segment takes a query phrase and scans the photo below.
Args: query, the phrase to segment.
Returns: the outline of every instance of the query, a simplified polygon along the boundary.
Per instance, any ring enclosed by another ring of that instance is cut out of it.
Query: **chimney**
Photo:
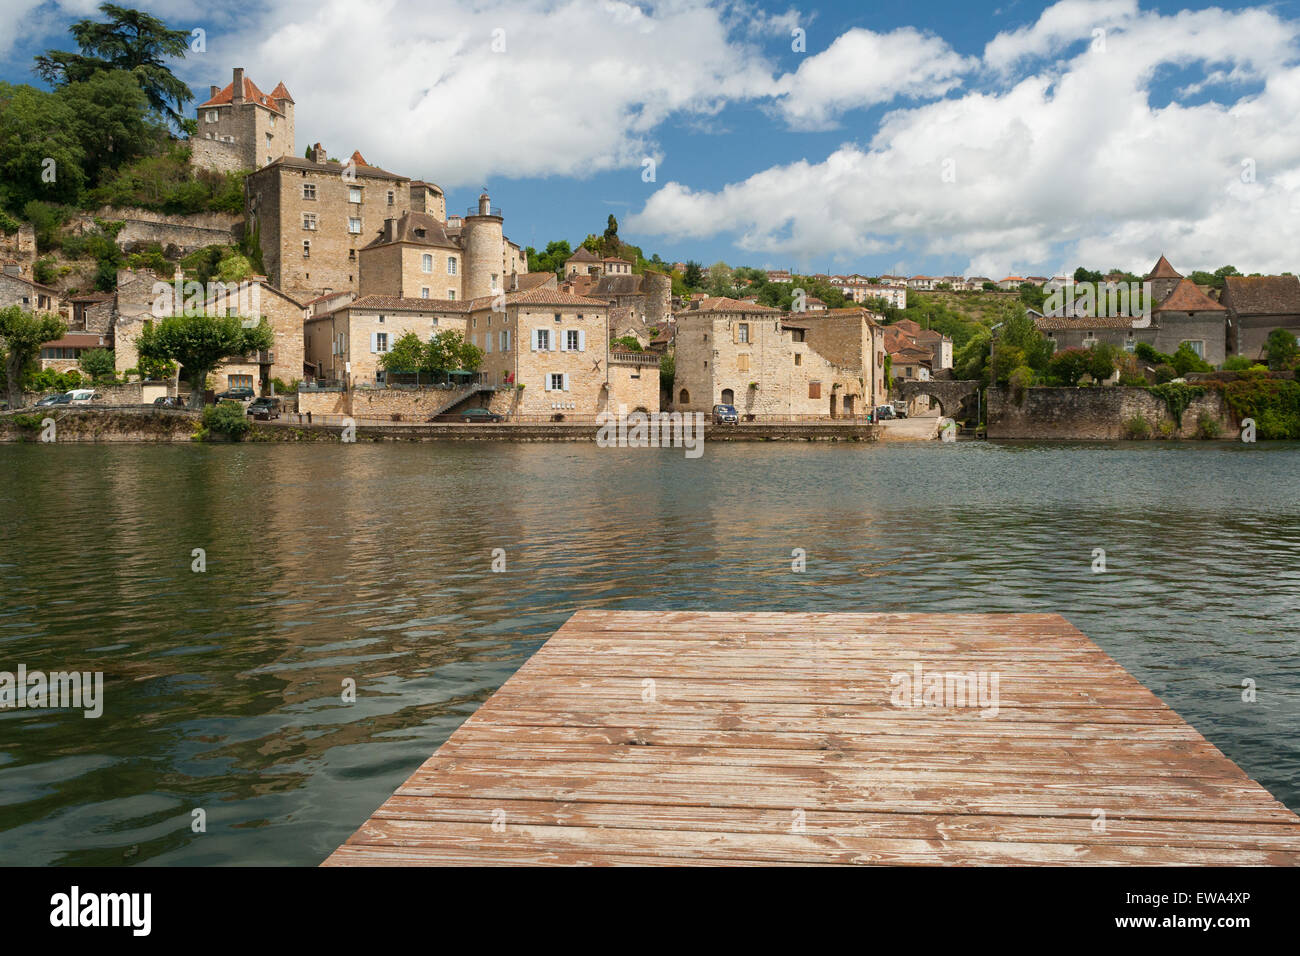
[[[243,104],[244,100],[244,68],[235,67],[233,71],[232,104],[237,106]]]
[[[327,153],[323,146],[318,142],[313,145],[311,152],[311,161],[318,163],[325,163],[327,160]]]
[[[491,213],[490,199],[487,193],[484,193],[479,196],[478,207],[479,214],[484,216],[492,214]]]
[[[210,85],[210,95],[209,100],[213,99],[219,94],[220,90],[219,86],[214,85]]]

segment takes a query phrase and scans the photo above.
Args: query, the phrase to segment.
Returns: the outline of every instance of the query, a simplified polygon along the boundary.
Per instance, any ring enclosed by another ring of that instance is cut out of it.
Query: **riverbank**
[[[48,421],[55,423],[50,442],[191,442],[200,425],[200,414],[186,410],[145,407],[61,406],[0,415],[0,442],[40,442]],[[513,442],[596,442],[601,426],[593,422],[497,423],[422,423],[357,421],[346,437],[357,442],[434,442],[438,441]],[[703,440],[711,442],[872,442],[880,439],[881,426],[857,422],[827,422],[749,423],[703,426]],[[342,442],[345,438],[345,425],[340,421],[299,423],[296,417],[253,424],[244,442]],[[224,441],[218,435],[206,441]]]

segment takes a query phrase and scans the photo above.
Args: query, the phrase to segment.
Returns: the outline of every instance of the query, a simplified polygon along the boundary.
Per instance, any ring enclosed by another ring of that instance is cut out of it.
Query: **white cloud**
[[[825,51],[808,57],[795,72],[782,76],[775,86],[780,95],[778,109],[795,128],[821,128],[830,124],[833,115],[845,110],[887,102],[902,96],[931,98],[945,94],[959,83],[959,75],[973,68],[975,60],[957,55],[945,41],[908,27],[884,33],[855,28],[838,37]]]
[[[868,146],[847,142],[823,161],[780,165],[714,191],[693,191],[676,182],[664,185],[625,226],[646,233],[695,239],[733,231],[740,248],[797,262],[854,259],[888,247],[899,251],[894,258],[961,257],[972,274],[1059,268],[1062,260],[1144,268],[1162,250],[1182,269],[1232,262],[1252,269],[1295,270],[1294,252],[1300,241],[1300,70],[1295,65],[1297,26],[1264,9],[1230,12],[1214,9],[1168,16],[1141,12],[1107,35],[1106,53],[1084,50],[1067,63],[993,88],[888,113]],[[1153,75],[1165,64],[1263,83],[1262,91],[1237,95],[1236,102],[1152,105],[1148,93]],[[1051,29],[1024,32],[1020,50],[1050,50],[1037,36],[1065,37],[1057,7],[1043,13]],[[1242,159],[1256,163],[1257,183],[1241,182]],[[1071,19],[1080,39],[1090,39],[1092,19]],[[1015,51],[994,41],[1001,64]]]

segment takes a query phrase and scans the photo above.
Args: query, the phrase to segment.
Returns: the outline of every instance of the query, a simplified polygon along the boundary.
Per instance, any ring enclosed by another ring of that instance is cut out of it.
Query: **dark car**
[[[731,405],[720,404],[713,406],[712,421],[716,424],[734,424],[738,423],[739,419],[738,413],[735,407]]]
[[[889,405],[883,405],[876,408],[875,415],[875,419],[877,422],[896,418],[895,412],[893,406]]]
[[[246,414],[250,415],[256,420],[266,420],[279,419],[282,413],[283,403],[280,398],[263,396],[255,399],[247,406]]]
[[[244,402],[252,400],[255,396],[253,388],[239,387],[230,389],[214,396],[217,403],[224,401],[237,401]]]
[[[502,416],[486,408],[476,407],[466,409],[453,413],[449,413],[438,416],[436,420],[467,423],[498,422],[503,420]]]
[[[56,405],[69,404],[71,399],[69,393],[58,394],[47,396],[39,400],[35,404],[36,407],[44,407]]]

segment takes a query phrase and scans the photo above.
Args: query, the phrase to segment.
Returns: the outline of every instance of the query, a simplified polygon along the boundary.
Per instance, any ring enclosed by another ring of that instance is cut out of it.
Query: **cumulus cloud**
[[[960,76],[972,68],[977,61],[956,54],[944,40],[908,27],[881,34],[857,27],[841,35],[824,51],[806,58],[796,72],[784,75],[776,82],[779,111],[795,128],[822,128],[828,126],[835,115],[848,109],[888,102],[900,97],[931,98],[945,94],[958,85]]]
[[[1161,250],[1185,268],[1222,264],[1229,255],[1257,269],[1290,269],[1300,233],[1300,69],[1296,65],[1296,26],[1267,10],[1210,10],[1169,15],[1135,13],[1108,33],[1104,51],[1088,45],[1065,64],[1044,65],[1033,75],[887,114],[869,144],[845,143],[823,161],[783,164],[712,192],[668,182],[627,223],[628,228],[653,234],[698,238],[731,231],[739,247],[785,261],[850,260],[891,247],[903,261],[939,256],[964,260],[970,273],[991,274],[1084,261],[1141,268]],[[1262,88],[1238,92],[1234,102],[1151,104],[1152,76],[1168,65],[1255,80]],[[1043,56],[1068,39],[1067,20],[1077,39],[1090,40],[1094,18],[1074,16],[1080,3],[1067,0],[1071,19],[1051,7],[1042,15],[1049,28],[1018,31],[1018,46],[990,43],[999,52],[989,71],[1024,55]],[[1242,181],[1249,167],[1255,181]]]

